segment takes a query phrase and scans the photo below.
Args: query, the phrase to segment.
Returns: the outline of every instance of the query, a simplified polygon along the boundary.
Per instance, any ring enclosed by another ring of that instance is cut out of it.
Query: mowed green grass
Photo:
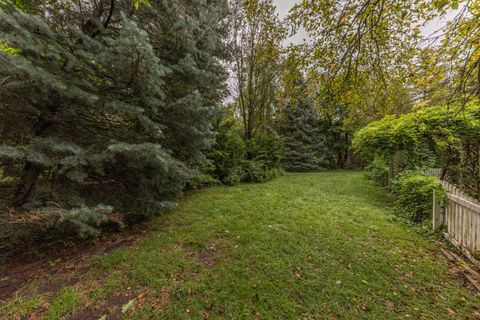
[[[369,185],[358,171],[288,174],[269,183],[212,188],[195,192],[182,200],[178,208],[153,221],[151,235],[136,247],[120,249],[105,256],[95,258],[94,267],[74,286],[59,289],[56,294],[42,295],[32,285],[0,306],[6,315],[25,314],[48,302],[43,318],[56,319],[69,314],[78,315],[94,309],[108,317],[114,310],[127,319],[475,319],[480,301],[451,275],[433,237],[423,235],[413,228],[394,219],[392,201],[382,189]],[[120,295],[128,296],[118,306],[112,305],[113,298]]]

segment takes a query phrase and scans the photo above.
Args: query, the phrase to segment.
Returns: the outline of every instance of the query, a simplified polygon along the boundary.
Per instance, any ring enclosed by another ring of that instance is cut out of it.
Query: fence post
[[[444,221],[444,214],[441,202],[441,199],[437,198],[436,196],[435,189],[433,192],[433,204],[432,209],[433,207],[432,224],[433,230],[436,230],[442,226]]]

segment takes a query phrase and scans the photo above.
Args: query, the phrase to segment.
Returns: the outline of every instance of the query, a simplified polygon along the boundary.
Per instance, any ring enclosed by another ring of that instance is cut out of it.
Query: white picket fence
[[[442,204],[437,198],[434,193],[433,206],[433,228],[436,229],[446,225],[446,231],[448,235],[457,245],[470,251],[480,253],[480,201],[467,195],[460,189],[446,181],[442,181],[443,186],[447,194],[448,199],[446,204]],[[441,169],[428,169],[424,173],[440,177]]]

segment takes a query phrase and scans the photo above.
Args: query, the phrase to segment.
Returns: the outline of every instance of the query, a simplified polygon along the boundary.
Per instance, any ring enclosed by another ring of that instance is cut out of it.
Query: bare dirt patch
[[[169,303],[171,298],[169,289],[163,288],[160,291],[161,295],[155,299],[154,300],[152,303],[153,306],[158,310],[163,311],[163,310],[168,303]]]
[[[218,256],[218,252],[215,248],[211,247],[205,249],[201,249],[196,252],[192,254],[192,257],[203,264],[210,267],[215,265],[217,264],[219,260]]]
[[[107,316],[107,319],[112,320],[116,320],[121,318],[123,313],[122,309],[130,303],[132,303],[131,309],[137,302],[137,305],[142,295],[136,295],[133,291],[128,291],[123,293],[119,293],[98,304],[87,306],[77,311],[73,314],[67,317],[66,320],[86,320],[99,319],[103,316]]]
[[[28,251],[11,258],[0,267],[0,301],[8,299],[23,286],[35,280],[52,277],[54,280],[42,283],[38,289],[42,292],[54,292],[61,287],[68,285],[73,285],[80,281],[82,277],[91,267],[93,263],[91,257],[105,254],[122,247],[133,246],[145,237],[148,231],[145,226],[138,231],[128,233],[121,235],[117,235],[115,240],[105,238],[97,242],[87,241],[78,241],[73,245],[67,245],[59,243],[54,245],[50,244],[48,246],[36,245]]]
[[[217,237],[210,245],[204,248],[196,249],[188,255],[193,259],[199,262],[203,265],[210,267],[214,266],[220,262],[222,254],[225,249],[225,245],[221,237]]]
[[[458,255],[452,251],[447,248],[447,247],[442,244],[441,251],[448,264],[450,272],[458,279],[462,282],[464,286],[471,290],[472,292],[476,293],[480,292],[480,270],[478,270],[478,266],[467,262],[467,259],[462,258],[460,253]]]

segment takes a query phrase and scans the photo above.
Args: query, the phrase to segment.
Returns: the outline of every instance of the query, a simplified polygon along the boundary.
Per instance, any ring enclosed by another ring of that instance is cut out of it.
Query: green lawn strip
[[[98,259],[96,266],[80,284],[89,301],[100,304],[111,296],[122,292],[131,291],[143,298],[136,298],[135,305],[124,314],[126,319],[201,319],[205,318],[246,319],[258,318],[265,319],[409,319],[464,319],[473,317],[478,300],[451,275],[432,238],[420,234],[413,228],[393,219],[391,200],[380,188],[370,186],[357,171],[339,171],[304,174],[289,174],[270,183],[211,188],[192,193],[176,209],[152,222],[153,235],[134,248],[118,250]]]
[[[77,287],[73,286],[73,287],[64,288],[57,294],[51,303],[45,316],[45,319],[50,320],[54,320],[73,313],[80,303],[82,298]]]

